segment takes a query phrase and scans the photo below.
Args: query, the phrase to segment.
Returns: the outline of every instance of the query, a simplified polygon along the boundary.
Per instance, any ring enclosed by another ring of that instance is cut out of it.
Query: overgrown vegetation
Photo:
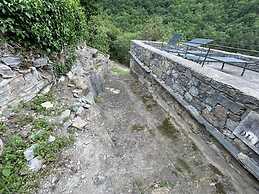
[[[43,52],[56,57],[53,58],[53,69],[57,76],[65,75],[70,69],[75,58],[74,55],[74,45],[81,41],[88,40],[89,29],[87,25],[90,19],[90,14],[94,14],[90,11],[94,8],[86,0],[84,4],[85,10],[81,5],[79,0],[4,0],[0,2],[0,31],[1,39],[5,38],[8,41],[12,41],[19,42],[23,47],[30,48],[29,50],[39,49]]]
[[[63,49],[67,45],[73,44],[86,35],[86,18],[83,10],[80,5],[80,2],[76,0],[5,0],[0,2],[1,18],[1,23],[0,28],[2,33],[7,36],[16,40],[20,40],[27,44],[40,46],[41,48],[59,51]]]
[[[1,138],[4,142],[4,149],[0,159],[0,193],[32,193],[37,188],[40,178],[50,172],[49,166],[58,159],[61,150],[73,142],[73,133],[69,133],[66,135],[56,134],[55,130],[59,125],[48,122],[51,115],[47,114],[49,112],[42,107],[41,108],[41,103],[48,101],[54,101],[54,93],[49,93],[44,95],[40,95],[34,98],[31,102],[25,103],[19,106],[12,117],[8,118],[7,123],[3,122],[0,122],[0,130]],[[35,146],[34,153],[34,157],[40,158],[45,166],[40,171],[36,173],[30,170],[24,155],[24,151],[31,146]],[[53,141],[50,141],[50,137],[52,137]],[[56,110],[58,107],[54,106]]]
[[[39,180],[39,177],[46,173],[44,170],[39,173],[34,173],[29,170],[27,166],[27,161],[25,160],[23,152],[29,147],[34,144],[38,146],[35,152],[35,156],[38,156],[44,159],[44,164],[47,165],[51,162],[55,161],[58,152],[72,141],[72,138],[66,137],[57,137],[55,141],[51,143],[48,142],[48,138],[52,133],[52,129],[48,127],[48,123],[46,128],[34,128],[37,130],[42,130],[42,133],[37,133],[38,136],[32,139],[27,139],[23,138],[19,135],[13,135],[9,137],[5,146],[3,154],[0,159],[0,193],[27,193],[32,192],[37,185]]]

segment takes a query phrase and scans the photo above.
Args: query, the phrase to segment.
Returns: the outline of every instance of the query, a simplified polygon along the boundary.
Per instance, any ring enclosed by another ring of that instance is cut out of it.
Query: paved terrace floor
[[[223,70],[221,70],[222,63],[210,63],[205,65],[208,67],[210,67],[212,68],[223,72],[234,76],[256,84],[259,84],[259,73],[253,71],[247,70],[246,70],[244,75],[242,76],[241,77],[242,68],[238,67],[237,67],[230,65],[225,64],[225,66]]]

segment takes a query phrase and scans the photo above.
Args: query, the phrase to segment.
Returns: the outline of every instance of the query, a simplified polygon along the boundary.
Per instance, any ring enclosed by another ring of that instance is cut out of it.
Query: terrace
[[[189,60],[195,62],[199,63],[201,68],[205,66],[225,73],[250,82],[252,83],[259,84],[259,57],[252,56],[238,53],[239,52],[228,52],[223,50],[215,49],[210,48],[213,47],[218,47],[225,48],[217,45],[210,44],[210,42],[202,44],[190,44],[191,41],[170,45],[170,43],[158,42],[147,42],[147,44],[151,44],[153,46],[169,53]],[[229,47],[226,47],[226,49],[231,48],[235,51],[247,52],[248,50]],[[252,51],[249,52],[255,55],[259,55],[259,51]],[[207,39],[200,39],[205,40],[211,41],[213,40]]]
[[[171,115],[176,111],[173,105],[172,101],[177,101],[199,123],[229,151],[240,163],[259,180],[259,83],[259,77],[258,64],[259,58],[250,56],[213,49],[210,49],[210,56],[196,55],[202,59],[199,61],[195,58],[188,57],[199,50],[204,53],[208,52],[208,48],[200,47],[194,49],[190,47],[186,52],[186,45],[180,44],[175,48],[165,49],[166,44],[161,42],[142,41],[134,40],[131,47],[131,68],[133,72],[137,74],[139,78],[150,85],[158,99],[163,99],[163,104]],[[223,65],[222,61],[209,61],[203,59],[211,59],[216,59],[228,61]],[[153,88],[162,88],[159,91]],[[211,56],[217,56],[213,58]]]

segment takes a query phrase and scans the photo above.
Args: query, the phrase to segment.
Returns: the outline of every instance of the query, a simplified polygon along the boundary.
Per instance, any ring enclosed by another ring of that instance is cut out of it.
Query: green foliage
[[[113,33],[114,26],[113,25],[106,15],[102,16],[101,15],[97,16],[93,16],[90,22],[89,23],[89,30],[88,28],[89,34],[89,38],[87,41],[89,45],[103,52],[108,53],[109,51],[110,38],[109,35]]]
[[[65,55],[64,53],[65,57],[65,58],[64,62],[59,61],[54,64],[53,67],[54,73],[55,73],[57,77],[62,77],[60,76],[65,75],[71,70],[73,63],[74,63],[76,58],[75,49],[74,47],[68,47],[68,50],[67,48]]]
[[[39,119],[33,122],[34,129],[39,130],[36,132],[31,132],[31,137],[35,138],[23,138],[18,135],[11,135],[7,140],[5,145],[3,154],[0,158],[0,193],[31,193],[37,185],[41,176],[46,172],[43,170],[37,173],[33,173],[29,170],[27,166],[27,162],[24,156],[24,151],[33,144],[37,145],[35,151],[35,156],[43,159],[45,166],[52,162],[56,160],[59,152],[63,148],[73,142],[73,137],[56,137],[55,141],[51,143],[48,140],[49,136],[55,134],[52,132],[52,128],[46,120],[42,119]],[[40,133],[38,132],[40,129]]]
[[[0,31],[7,37],[13,38],[16,40],[21,40],[31,44],[39,46],[44,49],[48,49],[60,51],[64,46],[75,43],[86,35],[86,18],[78,0],[4,0],[0,2]]]
[[[35,112],[42,113],[47,113],[45,108],[41,106],[41,104],[47,101],[53,101],[54,99],[54,97],[52,93],[47,93],[49,94],[41,95],[37,95],[33,100],[28,102],[23,105],[24,108],[29,108],[27,109],[34,110]]]
[[[121,63],[128,64],[129,60],[129,51],[131,40],[135,39],[137,35],[137,33],[126,32],[124,33],[119,33],[121,34],[117,36],[115,40],[110,43],[110,51],[111,57],[112,59],[120,61]]]
[[[109,43],[109,52],[112,58],[124,63],[128,63],[129,39],[161,40],[167,41],[173,33],[181,33],[186,41],[187,40],[198,37],[213,38],[217,44],[242,48],[259,50],[259,14],[258,16],[259,7],[258,0],[207,0],[203,1],[197,0],[146,0],[142,1],[136,0],[97,0],[98,4],[105,16],[108,15],[104,20],[102,28],[108,29],[108,35],[103,41],[106,47]],[[96,44],[103,44],[101,42]]]
[[[7,129],[7,127],[4,122],[0,121],[0,135],[4,133]]]

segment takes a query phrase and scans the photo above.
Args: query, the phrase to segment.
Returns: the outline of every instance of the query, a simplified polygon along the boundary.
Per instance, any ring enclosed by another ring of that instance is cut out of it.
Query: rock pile
[[[6,107],[10,105],[15,105],[22,101],[27,101],[33,98],[39,91],[50,83],[52,79],[52,77],[50,73],[46,71],[42,73],[36,69],[48,65],[49,61],[48,58],[39,56],[29,56],[30,59],[25,59],[29,57],[16,52],[14,47],[10,45],[6,44],[5,46],[0,45],[0,111]]]

